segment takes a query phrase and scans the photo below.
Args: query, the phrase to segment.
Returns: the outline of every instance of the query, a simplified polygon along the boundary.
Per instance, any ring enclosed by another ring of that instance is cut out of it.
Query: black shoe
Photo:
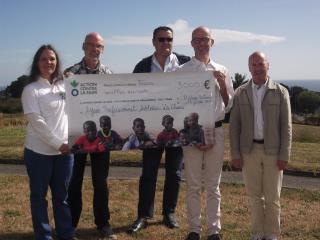
[[[114,233],[110,225],[111,224],[107,224],[106,226],[102,228],[98,228],[98,239],[111,239],[116,240],[117,238],[117,237]]]
[[[132,225],[128,230],[127,233],[132,234],[136,233],[142,229],[147,227],[147,223],[145,218],[138,218]]]
[[[174,214],[172,212],[171,214],[167,214],[163,216],[163,223],[169,228],[179,228],[179,225],[175,218]]]
[[[190,232],[187,237],[186,240],[200,240],[200,235],[198,233],[194,232]]]
[[[207,239],[208,240],[221,240],[221,238],[219,234],[211,234],[213,235],[209,235]]]

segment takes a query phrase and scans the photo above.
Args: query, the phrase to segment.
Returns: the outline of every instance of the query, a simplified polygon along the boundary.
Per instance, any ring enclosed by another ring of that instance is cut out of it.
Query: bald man
[[[183,152],[187,186],[187,215],[189,226],[189,233],[186,240],[196,240],[200,239],[201,223],[201,193],[202,181],[203,179],[206,191],[207,233],[207,240],[220,240],[219,233],[221,229],[220,218],[220,206],[221,196],[219,188],[220,181],[223,162],[224,150],[224,135],[222,123],[225,117],[225,113],[230,109],[231,103],[231,99],[234,93],[232,83],[227,68],[212,61],[210,57],[210,52],[214,44],[213,34],[207,27],[201,26],[192,31],[192,37],[191,44],[194,50],[195,55],[191,60],[180,67],[177,71],[187,71],[191,72],[204,71],[212,71],[215,79],[215,106],[212,107],[215,114],[215,122],[211,123],[215,134],[215,143],[210,145],[195,145],[192,147],[184,147]],[[202,118],[199,115],[199,120]]]
[[[107,180],[109,170],[110,152],[108,151],[102,152],[90,153],[92,173],[92,180],[94,193],[93,200],[93,206],[95,223],[97,227],[99,238],[108,237],[112,239],[116,238],[109,223],[110,216],[108,204],[109,200],[109,194]],[[111,70],[107,67],[100,63],[100,58],[104,50],[104,41],[100,34],[96,32],[92,32],[87,34],[81,48],[84,52],[84,57],[80,62],[68,68],[64,72],[65,76],[69,76],[73,74],[112,74]],[[74,155],[75,161],[73,171],[68,193],[68,202],[70,206],[72,217],[73,225],[76,229],[79,221],[82,209],[82,187],[85,165],[87,157],[87,153],[77,153]]]
[[[64,71],[64,74],[68,76],[70,74],[110,74],[112,73],[110,69],[100,63],[100,58],[104,51],[104,40],[100,34],[96,32],[92,32],[87,34],[84,41],[82,45],[82,49],[84,52],[84,58],[78,63],[68,68]]]
[[[289,160],[291,148],[292,131],[290,99],[287,89],[270,79],[268,75],[269,63],[265,54],[261,52],[255,52],[250,55],[248,63],[250,72],[252,76],[251,80],[238,88],[235,94],[233,106],[230,118],[230,145],[231,149],[232,165],[237,168],[242,168],[243,175],[247,193],[249,196],[252,226],[252,233],[251,240],[277,240],[280,235],[280,196],[283,172]]]

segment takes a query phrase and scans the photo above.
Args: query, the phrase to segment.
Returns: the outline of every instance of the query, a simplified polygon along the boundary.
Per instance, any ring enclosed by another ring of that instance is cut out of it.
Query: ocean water
[[[282,83],[290,87],[297,86],[305,88],[311,91],[313,91],[320,92],[320,80],[276,80],[277,82]]]

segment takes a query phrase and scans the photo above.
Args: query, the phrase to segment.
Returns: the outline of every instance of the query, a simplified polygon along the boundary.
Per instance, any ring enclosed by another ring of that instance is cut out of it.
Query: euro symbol
[[[210,87],[210,80],[206,80],[204,83],[204,87],[207,89],[211,88]]]

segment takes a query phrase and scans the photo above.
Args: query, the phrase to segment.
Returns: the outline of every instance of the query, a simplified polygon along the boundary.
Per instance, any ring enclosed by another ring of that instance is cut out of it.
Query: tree
[[[11,97],[16,98],[20,98],[24,87],[25,86],[28,84],[29,80],[29,76],[25,75],[21,75],[23,76],[18,77],[16,81],[14,81],[8,86],[6,90],[11,96]]]
[[[234,77],[235,78],[231,77],[233,85],[234,90],[235,89],[239,87],[241,85],[248,81],[247,79],[246,81],[246,76],[245,74],[235,73]],[[229,122],[230,114],[230,112],[229,112],[225,114],[225,117],[224,122],[227,123]]]
[[[299,94],[297,99],[298,101],[298,106],[300,110],[305,113],[314,113],[320,106],[320,96],[314,92],[310,91],[304,91]]]
[[[232,77],[233,87],[235,89],[236,89],[241,85],[248,81],[247,79],[246,81],[246,76],[245,74],[235,73],[235,75],[233,79]]]
[[[303,108],[301,111],[298,107],[298,97],[301,92],[306,91],[308,90],[304,88],[299,86],[294,86],[290,88],[289,91],[291,104],[292,112],[296,113],[298,112],[302,112]]]
[[[290,89],[288,85],[281,83],[279,84],[288,90],[288,92],[290,92]]]

